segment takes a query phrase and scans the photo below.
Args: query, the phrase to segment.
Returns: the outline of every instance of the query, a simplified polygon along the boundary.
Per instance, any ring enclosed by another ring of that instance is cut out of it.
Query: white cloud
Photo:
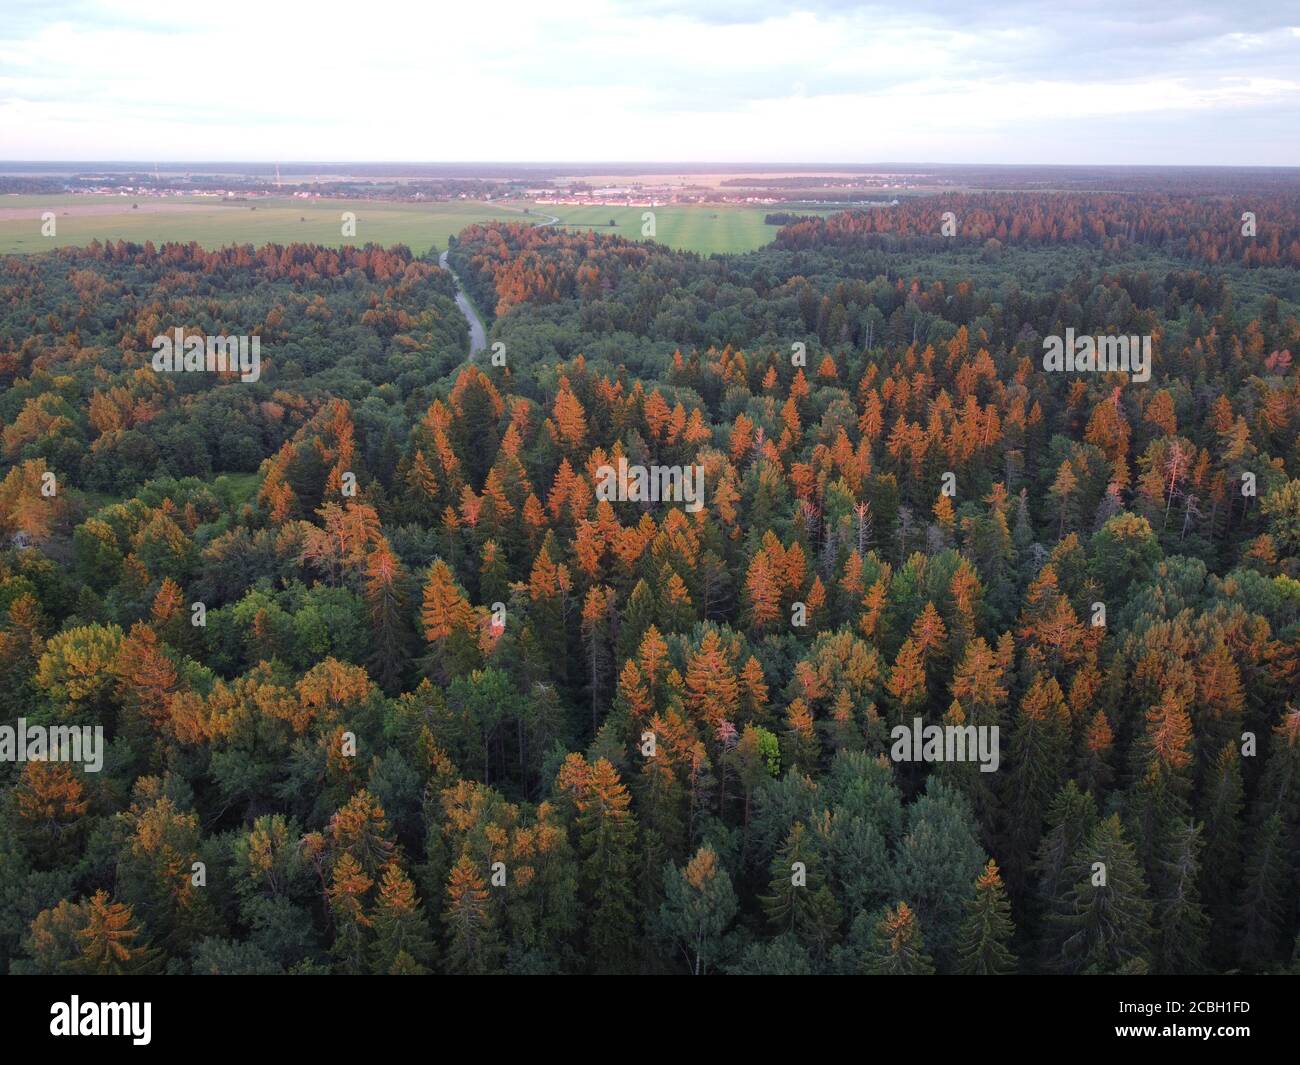
[[[0,27],[0,149],[7,158],[222,160],[554,160],[1023,161],[1027,137],[1056,152],[1075,149],[1069,161],[1300,163],[1300,142],[1272,143],[1252,128],[1269,129],[1278,109],[1300,109],[1300,40],[1294,30],[1270,34],[1182,19],[1166,44],[1153,24],[1149,42],[1120,34],[1072,39],[1054,19],[950,20],[935,3],[920,11],[808,10],[711,23],[678,11],[596,0],[576,14],[517,0],[442,5],[376,0],[360,5],[332,0],[307,6],[236,0],[223,4],[172,3],[160,24],[154,2],[87,4],[78,18]],[[1162,143],[1162,135],[1179,129],[1182,142],[1160,148],[1182,158],[1103,159],[1080,139],[1110,129],[1112,142]],[[1189,115],[1216,133],[1212,139],[1186,136]]]

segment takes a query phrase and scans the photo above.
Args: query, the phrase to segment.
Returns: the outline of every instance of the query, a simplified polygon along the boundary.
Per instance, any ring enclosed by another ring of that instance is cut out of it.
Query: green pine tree
[[[1264,821],[1257,832],[1246,864],[1245,885],[1239,898],[1240,960],[1244,967],[1254,970],[1265,968],[1275,955],[1284,918],[1288,888],[1288,862],[1282,814],[1274,813]]]
[[[580,881],[587,906],[589,961],[597,971],[611,973],[630,972],[634,967],[636,954],[635,943],[638,925],[633,876],[637,824],[630,808],[630,796],[613,766],[606,759],[599,759],[591,766],[590,785],[576,818],[581,856]]]
[[[960,930],[958,940],[958,972],[971,975],[999,975],[1015,972],[1016,960],[1009,947],[1014,931],[1010,908],[996,863],[992,858],[976,879],[974,897],[966,903],[968,915]]]
[[[1202,794],[1201,807],[1204,823],[1204,850],[1214,858],[1203,864],[1201,870],[1201,895],[1211,920],[1210,955],[1216,965],[1225,967],[1236,963],[1235,921],[1236,893],[1242,866],[1242,815],[1244,790],[1237,741],[1229,741],[1219,754]]]
[[[1113,815],[1098,824],[1072,861],[1069,877],[1072,884],[1064,896],[1065,912],[1056,918],[1061,929],[1061,946],[1057,966],[1065,972],[1114,973],[1136,962],[1139,967],[1150,965],[1151,907],[1143,874],[1132,845],[1126,840],[1118,815]]]
[[[839,908],[829,887],[820,871],[820,856],[804,824],[796,821],[770,865],[769,894],[760,899],[771,925],[779,933],[790,933],[809,946],[824,948],[836,934],[840,920]]]
[[[712,848],[706,845],[700,848],[688,864],[681,870],[667,862],[664,869],[664,887],[666,899],[660,908],[658,924],[661,936],[672,944],[692,975],[703,975],[718,962],[724,951],[724,934],[736,915],[738,904],[730,877]]]
[[[1203,826],[1188,819],[1171,834],[1169,855],[1162,860],[1161,885],[1155,907],[1156,924],[1160,934],[1160,946],[1157,957],[1157,971],[1171,973],[1196,973],[1204,971],[1204,958],[1207,942],[1209,919],[1200,900],[1199,882]]]
[[[380,974],[392,971],[400,956],[405,956],[404,966],[415,965],[417,970],[427,971],[426,967],[432,960],[431,937],[413,884],[394,860],[385,869],[372,922],[375,938],[372,948],[375,972]]]

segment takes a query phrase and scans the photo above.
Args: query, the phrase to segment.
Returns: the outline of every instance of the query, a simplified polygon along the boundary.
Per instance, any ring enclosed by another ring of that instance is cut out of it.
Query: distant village
[[[126,180],[106,181],[93,175],[75,176],[64,183],[61,191],[76,194],[160,199],[193,198],[230,201],[281,198],[309,201],[324,199],[368,199],[407,202],[465,200],[527,200],[538,206],[649,208],[671,205],[720,204],[767,206],[790,204],[826,205],[877,204],[886,201],[868,199],[869,194],[919,187],[910,180],[848,180],[800,178],[785,185],[777,178],[753,185],[737,177],[717,185],[677,182],[594,185],[582,180],[527,185],[520,181],[463,179],[431,182],[326,180],[303,183],[248,177],[219,183],[215,176],[205,178],[129,175]]]
[[[677,204],[729,204],[759,206],[783,205],[795,202],[803,204],[878,204],[883,201],[864,200],[865,195],[887,189],[901,189],[917,187],[910,181],[870,183],[837,181],[831,178],[817,185],[802,180],[794,188],[775,185],[760,189],[744,185],[741,178],[718,187],[692,184],[618,185],[595,187],[583,183],[523,189],[522,195],[540,206],[656,207]]]

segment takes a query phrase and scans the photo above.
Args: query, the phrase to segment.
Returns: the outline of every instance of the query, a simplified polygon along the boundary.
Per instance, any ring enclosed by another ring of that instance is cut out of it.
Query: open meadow
[[[516,212],[488,203],[468,201],[405,203],[363,200],[274,198],[251,200],[220,200],[198,197],[151,198],[102,195],[24,196],[0,196],[0,253],[37,252],[60,246],[84,245],[95,239],[162,243],[195,241],[208,248],[234,243],[313,242],[331,246],[374,242],[386,245],[404,243],[418,254],[447,247],[447,238],[473,223],[518,216]],[[56,212],[56,236],[41,236],[41,214],[46,211]],[[356,214],[356,237],[343,238],[341,216],[346,210]]]
[[[559,216],[561,225],[572,230],[589,228],[635,240],[642,239],[643,215],[650,210],[655,216],[655,240],[674,249],[702,253],[741,253],[755,250],[771,241],[781,227],[766,224],[764,220],[770,212],[785,211],[802,214],[825,214],[826,210],[805,211],[799,208],[782,206],[746,207],[715,204],[645,207],[577,206],[533,205],[531,213]]]
[[[558,216],[560,226],[571,229],[590,228],[636,240],[642,239],[643,212],[654,210],[656,226],[654,239],[674,249],[710,254],[750,252],[768,243],[780,228],[763,222],[771,207],[737,207],[717,204],[632,207],[538,205],[522,201],[442,201],[419,203],[366,200],[274,198],[222,200],[200,197],[136,197],[114,195],[0,196],[0,254],[44,251],[54,247],[84,245],[95,239],[163,243],[196,241],[207,248],[229,244],[306,241],[332,246],[355,243],[405,244],[418,254],[447,248],[447,238],[475,222],[503,219],[542,221]],[[341,217],[346,210],[356,213],[356,237],[343,237]],[[56,214],[56,235],[43,237],[41,215],[48,210]]]

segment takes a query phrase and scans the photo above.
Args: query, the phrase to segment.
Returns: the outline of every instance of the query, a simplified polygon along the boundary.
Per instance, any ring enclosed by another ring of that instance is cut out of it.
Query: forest
[[[816,219],[793,214],[772,245],[745,255],[706,257],[620,236],[514,223],[469,226],[453,242],[448,261],[489,324],[489,349],[473,357],[452,274],[406,248],[104,243],[0,259],[0,725],[103,729],[102,769],[42,757],[0,760],[0,970],[18,974],[859,974],[1300,973],[1300,339],[1300,191],[1272,182],[1243,198],[1186,191],[953,193]],[[151,340],[177,328],[192,336],[260,336],[261,375],[153,372]],[[1078,335],[1151,337],[1152,374],[1045,372],[1045,338]],[[601,470],[622,464],[702,469],[704,505],[606,496]],[[917,725],[992,736],[993,761],[900,757],[896,734]]]

